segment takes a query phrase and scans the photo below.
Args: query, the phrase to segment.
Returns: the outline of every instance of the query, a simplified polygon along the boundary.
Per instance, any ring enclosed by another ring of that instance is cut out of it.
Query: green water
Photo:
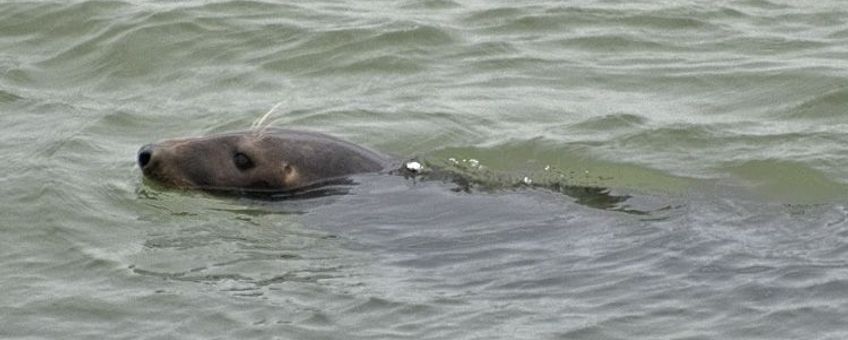
[[[0,338],[111,338],[454,339],[458,338],[673,339],[781,338],[842,339],[848,332],[847,212],[848,146],[848,5],[840,1],[528,1],[408,1],[279,3],[258,1],[7,1],[0,3],[0,174],[0,321]],[[452,183],[379,175],[359,176],[349,195],[283,202],[264,202],[171,191],[145,184],[134,160],[139,146],[161,139],[243,129],[278,103],[272,125],[326,132],[404,159],[416,157],[433,164],[475,164],[466,174],[504,182],[493,190],[456,191]],[[630,198],[608,209],[579,194],[511,185],[526,177],[534,182],[608,188],[611,195]]]

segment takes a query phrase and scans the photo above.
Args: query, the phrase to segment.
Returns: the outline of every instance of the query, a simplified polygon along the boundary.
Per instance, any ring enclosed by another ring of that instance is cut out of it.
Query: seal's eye
[[[238,152],[234,155],[233,159],[234,163],[238,169],[242,170],[246,170],[251,168],[255,166],[254,165],[250,158],[244,154],[240,152]]]

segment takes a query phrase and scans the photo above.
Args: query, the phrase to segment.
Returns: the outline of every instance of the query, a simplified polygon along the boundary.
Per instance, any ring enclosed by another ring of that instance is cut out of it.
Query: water
[[[137,1],[3,2],[0,6],[0,218],[0,317],[2,338],[556,339],[844,339],[848,302],[847,142],[848,8],[840,1],[600,1],[532,2],[431,0],[284,4],[253,1]],[[242,129],[279,102],[273,125],[327,132],[390,154],[450,166],[453,157],[468,177],[489,181],[465,193],[450,182],[412,180],[386,175],[358,175],[350,194],[281,202],[233,199],[166,190],[144,183],[134,161],[136,149],[157,139]],[[551,190],[550,183],[610,191]],[[542,186],[515,185],[525,177]]]

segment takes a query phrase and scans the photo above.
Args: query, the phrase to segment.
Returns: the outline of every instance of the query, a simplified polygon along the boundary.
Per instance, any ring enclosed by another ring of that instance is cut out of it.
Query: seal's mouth
[[[150,181],[158,185],[169,188],[182,189],[202,189],[193,183],[191,183],[184,179],[180,179],[165,175],[160,172],[146,169],[143,169],[142,171],[145,180]]]

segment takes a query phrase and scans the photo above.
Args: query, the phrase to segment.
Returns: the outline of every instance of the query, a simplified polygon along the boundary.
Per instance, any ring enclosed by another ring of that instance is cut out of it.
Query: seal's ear
[[[299,175],[296,169],[287,163],[283,162],[282,165],[282,169],[281,173],[282,177],[282,182],[286,188],[293,188],[299,185],[300,180]]]

